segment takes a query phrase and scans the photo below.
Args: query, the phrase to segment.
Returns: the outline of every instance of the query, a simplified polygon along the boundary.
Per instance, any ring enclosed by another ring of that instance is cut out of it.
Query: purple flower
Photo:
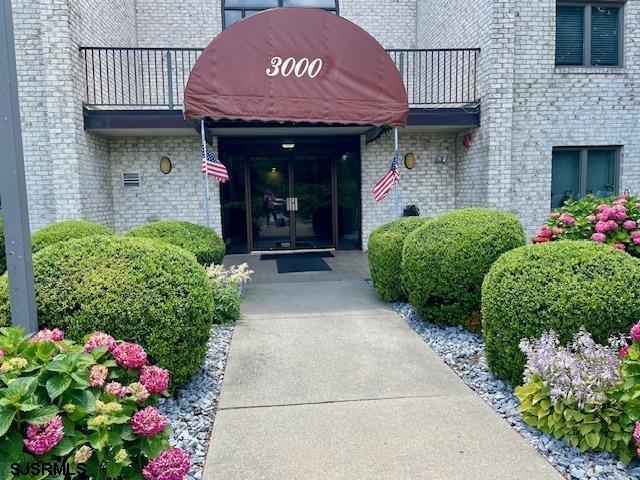
[[[637,224],[635,221],[631,220],[628,220],[623,223],[623,228],[626,230],[633,230],[637,228]]]
[[[51,451],[60,441],[63,437],[64,433],[61,416],[57,416],[46,424],[34,425],[29,425],[26,430],[26,437],[23,442],[27,450],[31,453],[37,455],[43,455]]]
[[[606,223],[608,231],[614,231],[618,229],[618,225],[615,220],[610,220],[606,222]]]
[[[542,226],[539,232],[539,236],[547,238],[549,238],[553,237],[553,233],[551,229],[547,226]]]
[[[626,251],[626,245],[622,243],[616,243],[612,246],[617,249],[622,251]]]
[[[606,235],[603,233],[595,233],[590,237],[592,241],[599,243],[604,243],[606,240]]]
[[[29,341],[33,343],[44,341],[48,341],[53,342],[60,341],[64,340],[64,332],[57,328],[52,330],[44,328],[32,336]]]
[[[181,480],[189,473],[190,463],[188,453],[174,447],[173,449],[162,452],[159,456],[154,459],[150,460],[143,470],[143,475],[146,480]]]
[[[623,358],[627,356],[630,346],[628,345],[624,345],[620,350],[620,356]]]
[[[105,387],[105,391],[114,395],[117,397],[122,398],[126,396],[127,394],[127,388],[123,387],[121,383],[113,381],[115,382],[113,382],[108,383]]]
[[[604,221],[600,221],[598,222],[597,222],[594,228],[597,233],[604,233],[608,231],[609,229],[608,223]]]
[[[154,406],[150,406],[137,412],[131,417],[131,424],[132,430],[137,436],[151,437],[163,431],[167,427],[168,421],[168,417],[162,414]]]
[[[106,347],[109,351],[113,351],[116,346],[115,339],[111,336],[107,334],[100,332],[95,332],[89,336],[85,344],[85,351],[91,353],[96,347]]]

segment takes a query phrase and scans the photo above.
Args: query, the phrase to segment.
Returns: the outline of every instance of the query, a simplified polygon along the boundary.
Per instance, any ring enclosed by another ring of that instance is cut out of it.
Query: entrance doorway
[[[360,207],[359,194],[360,164],[359,141],[358,137],[306,138],[271,138],[221,138],[219,142],[220,156],[230,172],[231,181],[221,187],[223,233],[229,253],[240,253],[257,250],[321,249],[325,248],[360,249]]]

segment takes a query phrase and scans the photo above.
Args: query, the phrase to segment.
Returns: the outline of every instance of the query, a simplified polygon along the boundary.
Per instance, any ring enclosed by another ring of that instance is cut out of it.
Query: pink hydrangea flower
[[[620,350],[620,356],[623,358],[627,356],[628,355],[629,347],[630,349],[629,345],[624,345]]]
[[[160,368],[156,366],[144,366],[141,371],[140,376],[140,381],[147,389],[152,394],[160,393],[168,389],[169,383],[169,372],[165,369]]]
[[[640,342],[640,322],[633,326],[630,332],[631,336],[632,339],[637,342]]]
[[[116,340],[111,336],[102,332],[95,332],[89,336],[85,344],[85,351],[91,353],[96,347],[106,347],[109,351],[113,351],[116,346]]]
[[[37,455],[43,455],[51,451],[60,441],[63,437],[64,433],[61,416],[57,416],[46,424],[34,425],[29,425],[26,430],[26,437],[23,442],[27,450],[31,453]]]
[[[598,221],[600,222],[597,222],[594,228],[597,233],[604,233],[608,231],[609,229],[607,222],[602,221]]]
[[[640,244],[640,236],[634,236],[636,237],[631,237],[632,242],[637,245]]]
[[[597,208],[598,212],[602,213],[604,211],[610,209],[609,205],[605,204],[601,204],[597,206]]]
[[[189,456],[187,452],[177,448],[173,448],[163,452],[157,457],[149,461],[143,470],[143,475],[146,480],[182,480],[188,474],[190,466]]]
[[[539,232],[539,236],[543,237],[550,238],[553,236],[553,233],[551,229],[547,226],[542,226]]]
[[[622,251],[626,251],[626,245],[625,245],[621,243],[616,243],[614,244],[614,248],[615,248]]]
[[[618,229],[618,224],[613,220],[608,220],[606,223],[608,231],[614,231]]]
[[[163,431],[168,426],[168,417],[160,413],[158,409],[152,406],[150,406],[137,412],[131,417],[131,424],[132,430],[137,436],[151,437]]]
[[[2,357],[6,356],[6,352],[5,351],[0,349],[0,357]]]
[[[91,369],[89,378],[91,387],[101,387],[103,386],[108,375],[108,370],[106,366],[100,365],[93,365]]]
[[[626,230],[633,230],[637,228],[637,224],[635,221],[631,220],[628,220],[624,222],[623,227]]]
[[[558,218],[558,222],[568,226],[572,226],[576,224],[576,220],[574,216],[570,214],[566,213],[565,213]]]
[[[633,434],[633,438],[639,448],[640,446],[640,422],[639,420],[636,424]]]
[[[143,348],[139,345],[134,343],[125,342],[113,348],[113,354],[118,365],[132,369],[139,368],[146,364],[147,360],[147,355]]]
[[[554,236],[560,236],[564,233],[564,229],[560,227],[552,227],[551,230]]]
[[[613,210],[612,213],[611,217],[615,220],[619,222],[626,220],[628,217],[627,209],[622,205],[615,205],[612,210]]]
[[[595,233],[591,236],[591,240],[598,243],[604,243],[606,240],[606,235],[603,233]]]
[[[126,396],[127,395],[127,391],[125,387],[123,387],[121,383],[113,381],[115,382],[113,382],[108,383],[105,387],[105,391],[114,395],[117,397],[121,398]]]
[[[30,342],[50,341],[51,342],[61,341],[64,340],[64,332],[57,328],[52,330],[45,328],[35,334],[30,338]]]
[[[586,217],[587,220],[592,223],[596,222],[597,218],[596,220],[596,215],[590,215]]]

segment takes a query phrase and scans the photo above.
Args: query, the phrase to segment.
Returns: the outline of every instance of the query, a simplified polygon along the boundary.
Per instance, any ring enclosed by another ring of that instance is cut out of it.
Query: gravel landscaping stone
[[[407,323],[461,378],[468,386],[478,394],[524,438],[532,445],[567,479],[592,480],[630,480],[640,478],[640,462],[636,460],[628,466],[617,460],[614,455],[606,453],[583,452],[562,441],[542,433],[538,430],[523,423],[518,407],[518,400],[511,385],[498,379],[490,371],[484,358],[484,344],[481,337],[460,327],[449,327],[437,325],[424,321],[411,305],[404,303],[391,303],[393,309],[403,317]]]
[[[198,372],[172,397],[159,400],[159,409],[169,417],[170,425],[173,430],[171,444],[189,452],[191,461],[191,468],[189,474],[186,478],[190,480],[201,480],[212,425],[214,421],[223,380],[227,357],[234,327],[234,324],[212,325],[205,361]]]

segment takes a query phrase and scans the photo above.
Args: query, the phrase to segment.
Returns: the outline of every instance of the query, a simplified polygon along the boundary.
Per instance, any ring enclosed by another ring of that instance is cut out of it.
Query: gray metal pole
[[[19,108],[15,51],[11,4],[9,0],[1,2],[0,13],[0,76],[0,143],[2,150],[0,157],[0,196],[2,200],[7,266],[9,278],[12,324],[23,327],[28,334],[37,331],[37,320],[27,200]]]

